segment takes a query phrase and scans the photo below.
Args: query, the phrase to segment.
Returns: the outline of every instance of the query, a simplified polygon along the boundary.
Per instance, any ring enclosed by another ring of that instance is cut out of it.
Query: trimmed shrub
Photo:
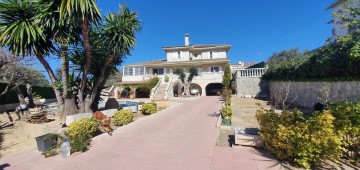
[[[221,113],[221,115],[223,119],[227,119],[230,120],[231,118],[232,113],[232,109],[231,106],[222,106]]]
[[[356,164],[356,163],[360,164],[360,138],[359,140],[360,134],[360,101],[354,103],[349,102],[345,102],[334,104],[330,104],[330,110],[333,116],[336,118],[334,122],[335,128],[338,134],[338,135],[342,137],[342,146],[345,148],[343,152],[343,156],[349,159],[352,163]]]
[[[71,147],[72,152],[78,152],[78,151],[82,152],[86,151],[88,146],[90,143],[91,139],[98,130],[99,126],[99,121],[98,121],[94,118],[83,118],[70,124],[67,131],[68,132],[68,136]]]
[[[146,115],[150,115],[156,113],[157,111],[157,104],[153,102],[149,103],[147,103],[142,105],[141,110],[142,114]]]
[[[35,93],[42,98],[49,99],[57,98],[56,97],[54,91],[52,87],[48,87],[32,86],[32,92]],[[1,97],[0,98],[0,105],[7,104],[15,103],[19,103],[18,97],[15,91],[13,90],[6,93],[6,94]],[[25,96],[23,97],[28,97],[26,91],[26,87],[27,86],[23,85],[18,86]],[[4,91],[7,85],[6,83],[0,83],[0,92]]]
[[[114,123],[114,125],[119,126],[125,125],[130,123],[133,122],[134,115],[132,111],[130,110],[122,110],[115,112],[113,121]]]
[[[166,75],[164,78],[164,80],[165,82],[169,82],[169,76]]]
[[[259,122],[260,128],[260,135],[265,144],[265,148],[281,160],[296,164],[301,167],[308,168],[318,165],[323,161],[329,158],[338,159],[341,155],[341,139],[336,135],[333,123],[335,119],[328,110],[323,112],[316,112],[306,120],[303,116],[302,112],[298,110],[289,111],[285,110],[280,114],[277,114],[273,109],[269,110],[262,110],[257,111],[256,116]]]

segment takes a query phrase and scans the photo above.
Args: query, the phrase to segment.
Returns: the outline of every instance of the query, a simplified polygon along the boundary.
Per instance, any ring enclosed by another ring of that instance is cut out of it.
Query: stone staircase
[[[166,83],[162,84],[164,83],[160,83],[160,84],[156,90],[153,100],[164,100],[165,90],[166,92],[167,85]]]

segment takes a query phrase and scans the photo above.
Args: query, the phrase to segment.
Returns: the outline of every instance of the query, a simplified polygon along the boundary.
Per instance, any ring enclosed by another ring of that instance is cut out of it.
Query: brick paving
[[[59,155],[51,158],[44,158],[39,152],[34,150],[10,157],[4,158],[0,160],[0,169],[104,169],[194,169],[198,170],[207,169],[219,169],[223,170],[230,169],[244,170],[259,169],[281,169],[281,166],[269,155],[265,152],[249,147],[227,147],[215,146],[216,140],[219,130],[216,126],[217,121],[217,117],[212,116],[213,112],[218,112],[221,106],[218,97],[198,97],[191,100],[173,100],[180,104],[127,125],[116,130],[112,136],[105,135],[101,135],[93,139],[92,145],[87,152],[74,154],[67,158],[63,158]]]

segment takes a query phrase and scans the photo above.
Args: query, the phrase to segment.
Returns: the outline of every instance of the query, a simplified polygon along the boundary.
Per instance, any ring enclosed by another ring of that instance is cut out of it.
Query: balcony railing
[[[174,74],[167,74],[157,75],[152,74],[148,75],[143,75],[123,76],[123,81],[144,81],[148,80],[153,77],[157,77],[162,78],[166,76],[164,75],[170,75],[177,76]],[[199,75],[195,77],[194,76],[194,80],[205,80],[218,79],[222,79],[222,78],[224,74],[223,72],[201,72],[203,73],[199,73]],[[188,74],[190,73],[186,73],[186,76],[190,75]]]
[[[266,72],[266,68],[254,68],[250,69],[245,69],[237,70],[237,76],[238,78],[249,77],[262,77],[262,75]]]
[[[199,76],[194,77],[194,80],[205,80],[218,79],[222,79],[224,74],[223,72],[203,72],[199,74]]]

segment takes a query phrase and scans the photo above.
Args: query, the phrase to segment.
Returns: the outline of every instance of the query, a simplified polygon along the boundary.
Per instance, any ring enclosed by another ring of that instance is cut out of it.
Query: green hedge
[[[56,98],[54,91],[52,87],[45,87],[33,86],[32,88],[32,92],[37,94],[46,99],[51,99]],[[4,96],[0,97],[0,105],[7,104],[15,103],[19,103],[19,101],[16,92],[13,90],[5,94]],[[25,96],[26,98],[26,87],[27,86],[23,85],[18,86]],[[0,83],[0,92],[4,91],[7,85],[6,83]]]
[[[327,44],[313,51],[306,53],[306,57],[302,58],[288,59],[280,63],[271,65],[263,77],[264,80],[268,80],[287,81],[291,80],[296,81],[353,81],[360,80],[360,32],[353,32],[355,33],[336,39],[329,40]]]

